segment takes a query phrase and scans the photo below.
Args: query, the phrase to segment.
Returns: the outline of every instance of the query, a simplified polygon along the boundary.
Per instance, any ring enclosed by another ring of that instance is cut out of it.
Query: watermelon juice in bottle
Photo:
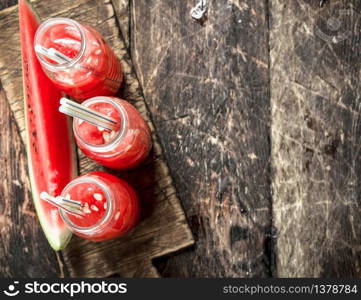
[[[112,239],[123,235],[127,233],[137,224],[140,214],[140,204],[135,190],[128,184],[124,181],[114,176],[104,172],[91,172],[75,179],[68,184],[63,190],[60,196],[65,201],[69,200],[75,202],[80,203],[81,208],[76,214],[71,209],[64,209],[60,208],[60,214],[66,224],[73,233],[86,239],[94,241],[102,241]]]
[[[40,62],[45,72],[58,88],[70,96],[81,101],[90,97],[115,95],[121,84],[123,77],[120,61],[116,56],[113,51],[96,30],[89,26],[83,25],[73,20],[65,18],[51,18],[40,25],[35,36],[35,51]]]
[[[147,157],[152,145],[150,128],[136,108],[124,100],[113,97],[94,97],[79,104],[65,98],[61,98],[61,106],[59,110],[74,117],[73,122],[73,129],[76,142],[78,146],[86,156],[107,167],[117,169],[126,169],[134,167],[138,165]],[[107,128],[108,121],[113,122],[112,126]]]

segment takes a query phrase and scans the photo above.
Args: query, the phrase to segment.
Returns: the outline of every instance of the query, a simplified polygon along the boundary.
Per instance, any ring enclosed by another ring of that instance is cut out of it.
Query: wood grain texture
[[[7,8],[13,5],[17,4],[18,1],[16,0],[1,0],[0,3],[0,10],[5,9],[3,8]]]
[[[74,237],[69,245],[63,252],[65,262],[71,276],[88,277],[105,277],[114,275],[128,277],[154,277],[159,275],[150,261],[154,258],[175,251],[193,244],[193,239],[178,199],[166,164],[144,101],[140,87],[132,69],[132,64],[124,41],[119,30],[112,4],[108,1],[60,1],[33,1],[34,7],[41,17],[45,18],[60,16],[72,18],[80,22],[95,27],[104,37],[121,59],[125,76],[125,81],[119,96],[131,102],[144,116],[153,131],[153,149],[151,155],[141,167],[127,172],[115,172],[111,169],[107,171],[126,179],[138,190],[143,206],[143,215],[141,223],[133,232],[125,237],[111,241],[99,243],[94,243]],[[17,7],[0,12],[0,38],[7,41],[6,46],[0,50],[0,78],[3,83],[10,104],[20,129],[24,131],[22,104],[22,86],[17,17]],[[103,169],[80,153],[80,173]]]
[[[361,173],[360,138],[361,134],[360,69],[360,53],[357,41],[360,39],[360,1],[328,1],[320,8],[317,1],[289,1],[271,0],[272,24],[270,32],[271,55],[272,153],[274,202],[273,207],[274,225],[278,228],[277,241],[277,275],[283,277],[361,277],[361,211],[360,188]]]
[[[190,19],[189,12],[197,1],[146,0],[63,1],[59,11],[51,0],[46,5],[35,3],[41,15],[67,16],[95,26],[103,33],[123,60],[127,79],[121,93],[127,99],[131,99],[148,119],[150,111],[164,150],[156,141],[151,158],[139,169],[128,172],[112,172],[133,183],[140,192],[144,207],[143,223],[129,237],[95,245],[75,237],[64,254],[71,276],[184,277],[253,277],[268,276],[291,277],[361,277],[361,266],[360,149],[360,60],[361,4],[357,1],[330,0],[326,1],[300,0],[284,1],[210,0],[206,21],[202,25]],[[22,235],[10,234],[0,229],[0,237],[4,242],[0,247],[0,276],[54,276],[59,269],[36,224],[29,198],[24,156],[13,122],[6,117],[1,122],[1,152],[5,184],[0,189],[1,200],[16,193],[16,202],[0,201],[0,224],[10,224]],[[0,39],[6,41],[0,50],[0,78],[4,85],[12,111],[0,103],[3,117],[14,114],[21,130],[22,116],[19,54],[16,7],[0,13]],[[177,251],[183,246],[191,244],[191,237],[178,201],[164,156],[167,160],[196,241],[195,248]],[[30,266],[39,250],[33,245],[28,250],[27,236],[37,236],[41,251],[45,251],[47,258],[43,265]],[[81,172],[99,168],[80,154]],[[13,157],[21,167],[9,163],[8,157]],[[18,213],[25,205],[29,207],[24,216]],[[15,142],[16,148],[7,146],[10,140]],[[150,262],[154,257],[158,271]],[[136,75],[133,71],[130,56],[135,65]],[[171,251],[178,253],[163,256]]]
[[[196,1],[140,1],[131,1],[131,53],[142,88],[160,137],[178,191],[196,240],[196,248],[165,259],[156,260],[162,275],[176,277],[262,277],[272,275],[274,267],[272,247],[273,241],[270,180],[270,144],[269,139],[270,109],[268,61],[268,15],[266,1],[209,1],[207,20],[202,25],[191,19],[189,12]]]
[[[130,29],[130,1],[128,0],[110,0],[113,6],[116,16],[117,21],[124,41],[127,48],[129,48],[130,39],[129,35]]]
[[[25,148],[20,139],[18,129],[7,101],[5,94],[0,84],[0,164],[1,174],[0,199],[0,278],[23,277],[56,277],[64,271],[59,267],[56,256],[50,247],[41,229],[38,225],[38,221],[36,216],[29,189],[30,184],[26,172],[26,157]]]

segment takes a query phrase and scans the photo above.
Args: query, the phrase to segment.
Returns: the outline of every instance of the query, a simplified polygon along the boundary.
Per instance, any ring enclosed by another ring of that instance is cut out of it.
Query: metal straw
[[[38,44],[36,45],[35,46],[35,51],[40,54],[45,56],[50,59],[58,63],[59,64],[67,63],[73,60],[60,52],[53,48],[46,48]]]
[[[116,120],[106,115],[84,106],[76,102],[63,97],[60,101],[61,106],[59,107],[59,111],[70,116],[75,117],[97,126],[110,130],[118,130],[118,125]]]
[[[46,192],[41,192],[40,194],[40,198],[45,201],[46,201],[56,207],[57,207],[70,214],[80,216],[84,216],[83,206],[84,206],[82,202],[80,201],[68,199],[65,198],[60,196],[54,197],[50,195]]]

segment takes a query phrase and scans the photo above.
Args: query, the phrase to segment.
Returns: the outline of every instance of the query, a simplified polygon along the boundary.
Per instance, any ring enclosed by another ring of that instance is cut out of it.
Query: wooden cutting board
[[[152,259],[178,250],[193,244],[193,238],[187,223],[173,184],[160,146],[137,78],[134,72],[132,62],[128,52],[127,16],[124,12],[127,8],[127,1],[116,1],[116,15],[111,1],[92,1],[86,0],[74,1],[64,0],[58,1],[51,0],[47,1],[32,1],[37,12],[43,20],[52,17],[68,17],[96,28],[115,51],[122,62],[125,77],[125,81],[119,95],[137,107],[147,121],[153,132],[153,149],[150,156],[145,163],[136,169],[124,172],[107,169],[106,171],[125,179],[133,185],[139,193],[143,206],[143,215],[141,223],[134,231],[125,237],[110,241],[98,243],[93,243],[74,236],[69,245],[63,252],[64,261],[70,275],[74,277],[105,277],[110,276],[133,277],[159,277],[158,273],[152,264]],[[18,10],[16,6],[0,12],[0,39],[3,43],[0,49],[0,79],[24,142],[24,121],[20,51],[18,17]],[[105,170],[105,169],[87,158],[79,152],[79,170],[80,174],[86,173],[93,170]],[[126,16],[118,20],[116,16]]]

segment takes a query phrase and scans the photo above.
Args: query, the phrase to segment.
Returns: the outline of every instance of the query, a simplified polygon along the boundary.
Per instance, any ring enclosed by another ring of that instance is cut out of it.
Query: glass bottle
[[[59,89],[73,98],[81,101],[90,97],[115,95],[121,84],[123,77],[121,63],[113,51],[103,38],[96,30],[89,26],[81,24],[71,19],[65,18],[51,18],[41,24],[38,29],[35,36],[35,51],[44,71]]]

